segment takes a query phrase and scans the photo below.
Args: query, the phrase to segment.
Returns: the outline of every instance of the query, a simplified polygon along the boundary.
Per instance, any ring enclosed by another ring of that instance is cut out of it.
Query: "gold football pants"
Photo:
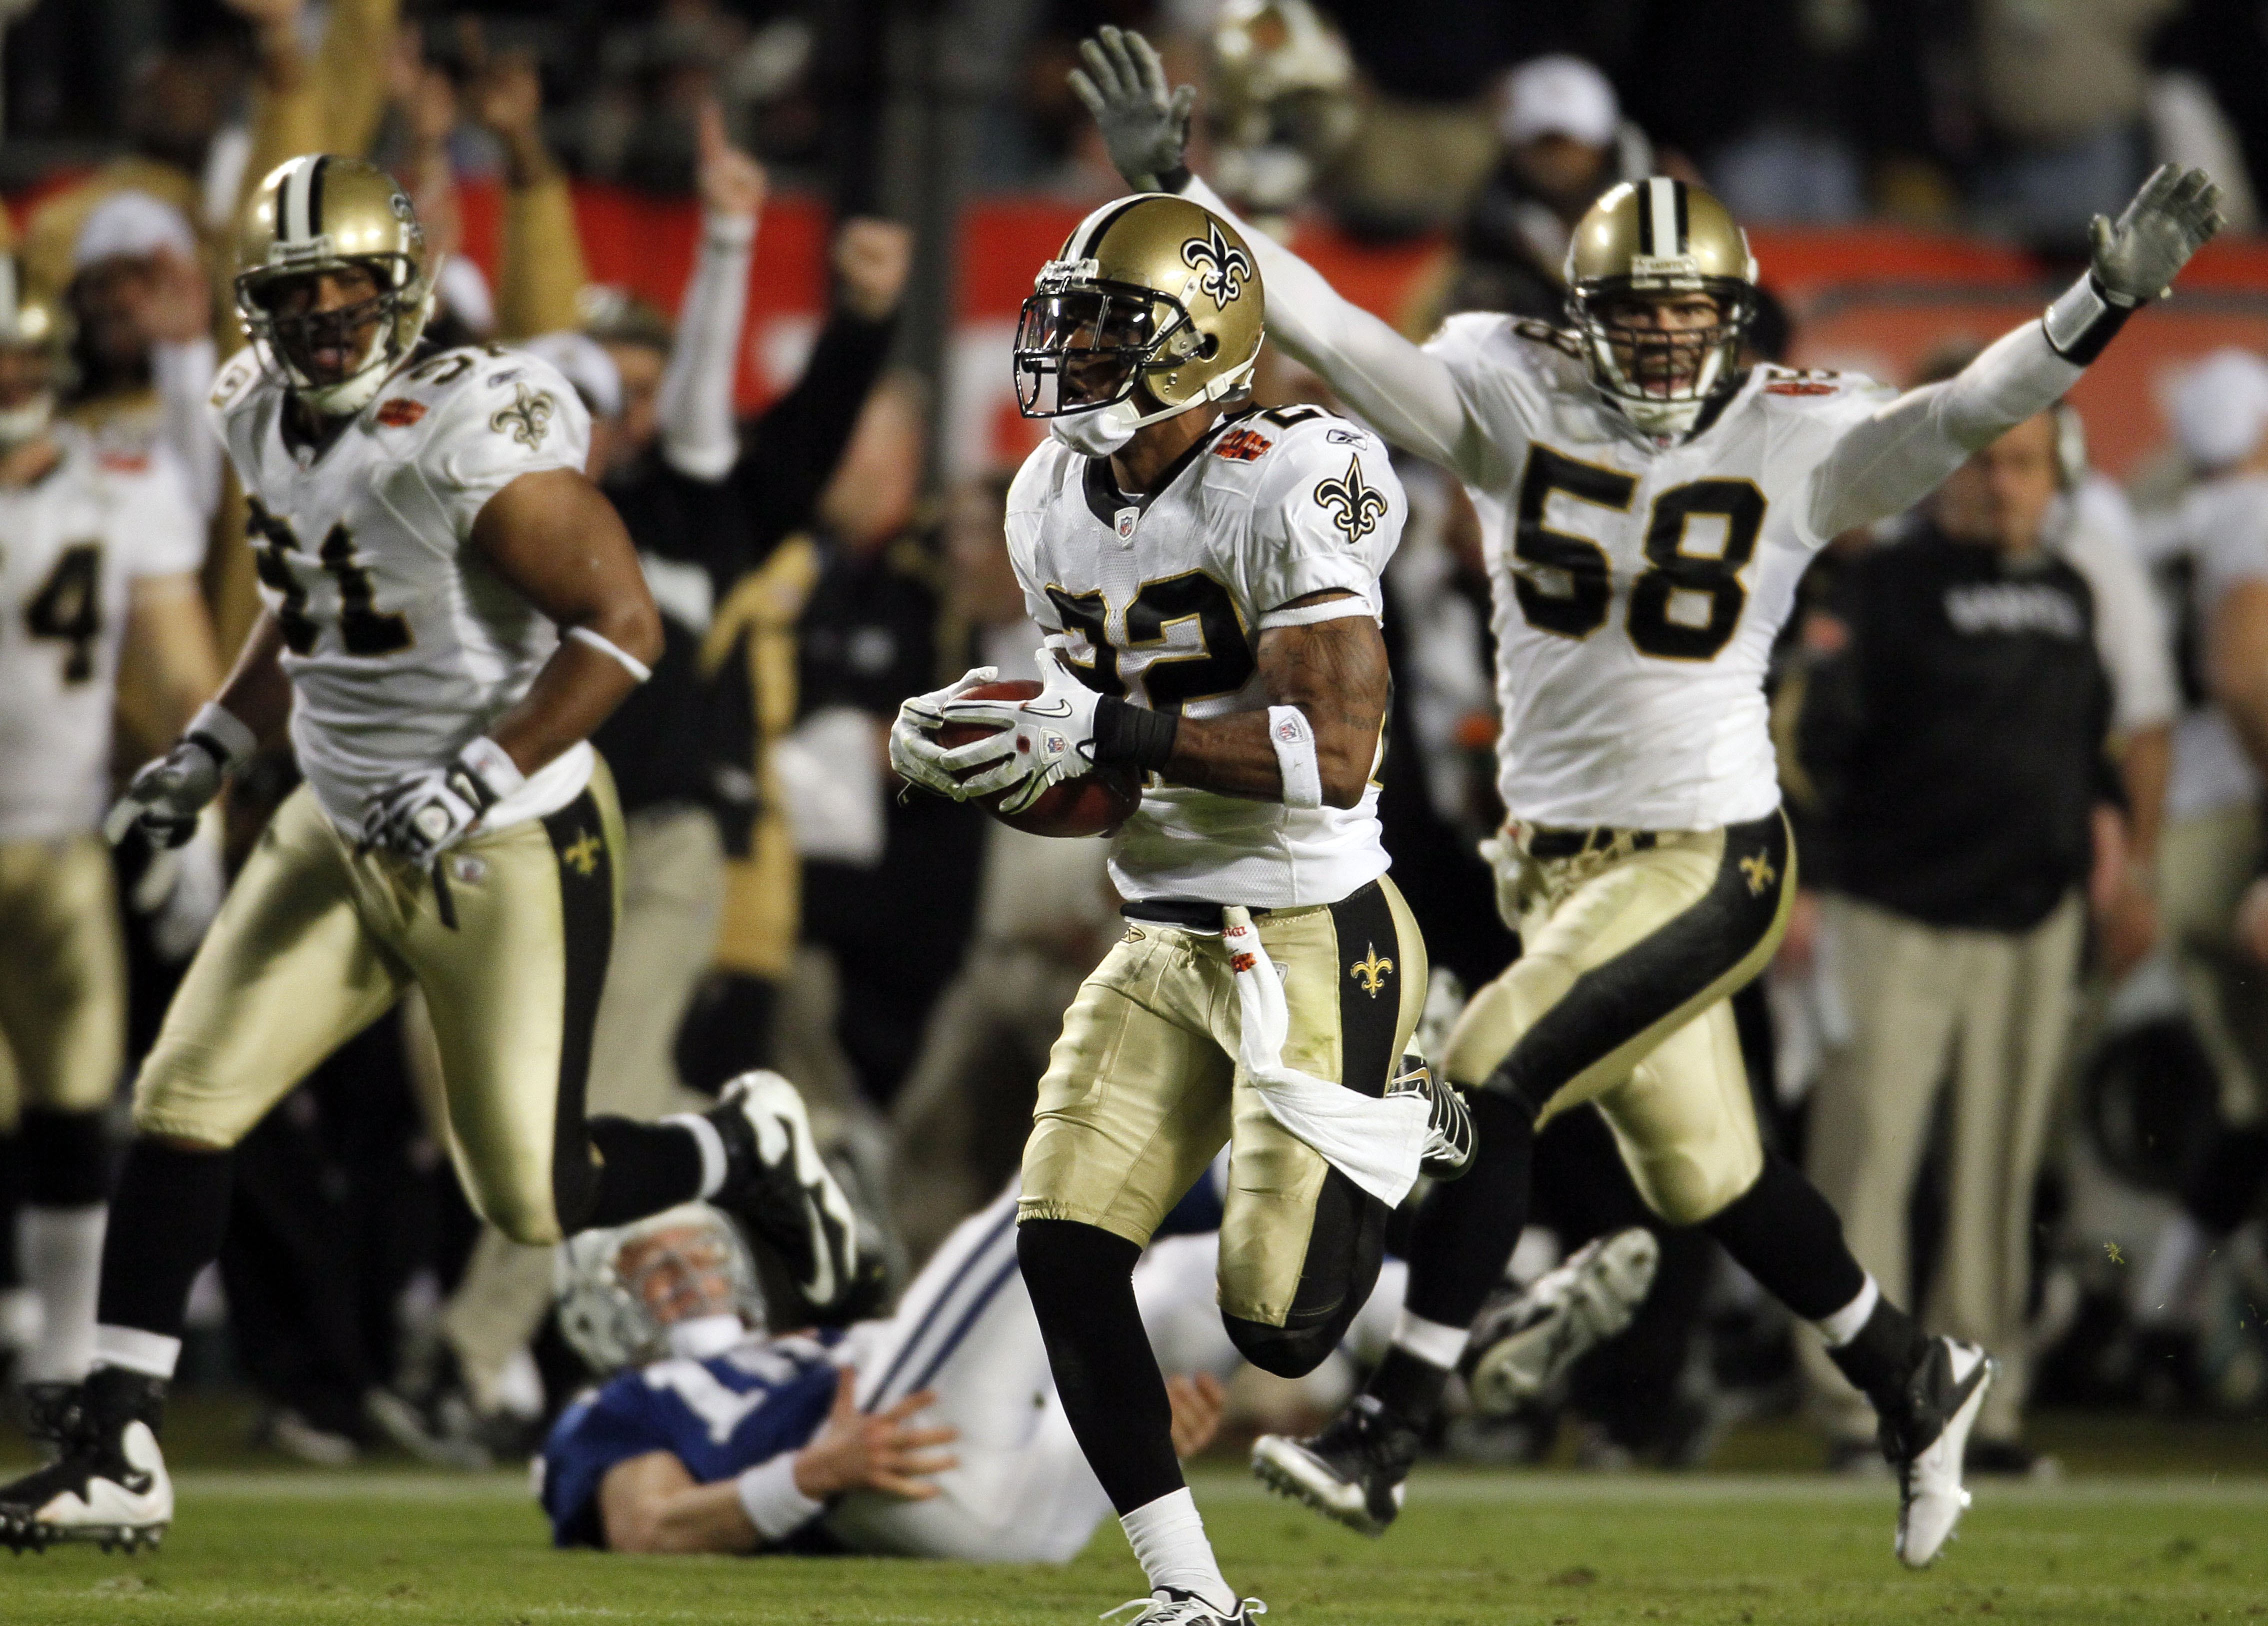
[[[1504,1089],[1528,1103],[1541,1123],[1585,1101],[1596,1101],[1642,1197],[1671,1224],[1701,1223],[1745,1192],[1763,1170],[1763,1153],[1728,997],[1767,965],[1783,933],[1794,890],[1794,852],[1781,815],[1762,820],[1708,831],[1601,835],[1589,849],[1569,857],[1521,860],[1522,957],[1473,998],[1446,1045],[1444,1073],[1461,1087]]]
[[[1273,1371],[1303,1372],[1327,1353],[1370,1291],[1381,1256],[1386,1209],[1275,1120],[1236,1061],[1241,1005],[1219,934],[1138,920],[1079,988],[1042,1078],[1022,1168],[1020,1218],[1082,1222],[1142,1245],[1226,1142],[1231,1152],[1220,1242],[1219,1297],[1229,1332],[1247,1357]],[[1290,1020],[1284,1064],[1373,1097],[1382,1094],[1417,1024],[1428,983],[1427,953],[1414,919],[1391,882],[1381,878],[1334,905],[1253,913],[1263,943],[1283,979]]]
[[[88,832],[60,840],[0,843],[0,1126],[11,1125],[23,1105],[73,1112],[98,1111],[109,1103],[123,1063],[125,975],[114,876],[100,837]]]
[[[339,1045],[391,1008],[414,982],[423,993],[440,1058],[450,1148],[467,1194],[480,1214],[516,1242],[554,1243],[590,1203],[597,1179],[585,1133],[584,1100],[594,1018],[617,909],[622,828],[609,775],[601,763],[585,793],[557,812],[469,839],[442,857],[442,879],[388,853],[361,850],[337,830],[304,785],[285,801],[256,845],[177,992],[135,1088],[137,1130],[219,1149],[232,1146]]]

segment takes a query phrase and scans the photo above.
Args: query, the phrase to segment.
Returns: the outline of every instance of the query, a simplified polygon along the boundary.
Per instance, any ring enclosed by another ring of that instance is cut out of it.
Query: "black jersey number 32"
[[[1731,639],[1748,597],[1738,573],[1754,557],[1767,506],[1762,491],[1748,479],[1698,480],[1660,493],[1653,504],[1643,545],[1649,566],[1631,584],[1627,618],[1628,634],[1639,652],[1662,660],[1712,661]],[[1544,515],[1552,491],[1618,513],[1629,511],[1637,479],[1619,470],[1580,462],[1540,445],[1533,447],[1518,496],[1513,552],[1528,568],[1515,573],[1514,594],[1529,625],[1557,635],[1580,640],[1604,625],[1611,603],[1611,567],[1606,552],[1587,538],[1547,527]],[[1684,551],[1690,521],[1699,517],[1724,521],[1722,551],[1706,555]]]

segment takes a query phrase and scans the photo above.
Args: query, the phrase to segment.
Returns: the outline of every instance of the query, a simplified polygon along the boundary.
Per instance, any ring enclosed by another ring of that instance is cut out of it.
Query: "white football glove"
[[[998,680],[998,668],[989,666],[972,669],[949,686],[904,700],[889,735],[889,754],[892,768],[910,783],[955,801],[964,800],[968,794],[946,765],[946,751],[933,736],[944,721],[942,708],[972,689]]]
[[[970,775],[957,781],[963,798],[1008,791],[998,804],[1001,813],[1016,814],[1027,809],[1052,785],[1086,774],[1094,768],[1095,713],[1102,696],[1079,681],[1055,640],[1050,639],[1039,661],[1043,685],[1041,694],[1025,702],[959,699],[943,707],[945,721],[986,726],[996,731],[977,741],[944,752],[940,760],[951,773]]]
[[[172,849],[188,843],[197,828],[199,813],[217,796],[225,771],[256,750],[257,738],[247,726],[217,703],[208,703],[193,717],[181,736],[165,756],[142,766],[104,821],[104,835],[114,846],[137,825],[155,848]]]
[[[483,737],[474,740],[448,764],[413,770],[370,799],[363,824],[364,845],[389,851],[423,867],[464,839],[492,805],[519,788],[526,779],[499,746]]]
[[[2090,223],[2091,273],[2112,300],[2132,307],[2163,297],[2183,266],[2226,223],[2219,210],[2221,191],[2204,170],[2162,164],[2145,182],[2115,224],[2101,215],[2095,216]]]
[[[1069,85],[1094,118],[1112,161],[1128,185],[1138,192],[1162,189],[1162,178],[1183,166],[1190,116],[1197,92],[1195,85],[1168,86],[1161,60],[1142,33],[1106,25],[1078,48],[1085,66],[1070,70]]]

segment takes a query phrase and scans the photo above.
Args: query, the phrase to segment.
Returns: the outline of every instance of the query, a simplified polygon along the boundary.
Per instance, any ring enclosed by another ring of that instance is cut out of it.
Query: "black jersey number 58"
[[[1738,573],[1754,557],[1767,506],[1761,491],[1749,480],[1716,478],[1692,482],[1660,493],[1653,505],[1644,545],[1649,565],[1631,585],[1627,619],[1628,634],[1639,652],[1661,660],[1712,661],[1732,639],[1748,595]],[[1586,639],[1606,623],[1611,602],[1611,565],[1604,551],[1587,538],[1547,527],[1543,518],[1552,491],[1617,513],[1629,511],[1637,479],[1619,470],[1580,462],[1538,445],[1532,447],[1516,503],[1513,552],[1529,568],[1515,573],[1514,593],[1528,622],[1540,630],[1574,639]],[[1690,522],[1699,517],[1723,521],[1723,547],[1714,554],[1686,551]],[[1670,614],[1681,593],[1706,602],[1705,618]]]

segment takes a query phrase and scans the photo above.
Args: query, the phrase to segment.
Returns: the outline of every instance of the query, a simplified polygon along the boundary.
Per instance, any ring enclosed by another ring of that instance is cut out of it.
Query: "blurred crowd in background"
[[[1102,21],[1143,27],[1204,94],[1194,164],[1254,218],[1376,252],[1424,251],[1388,315],[1418,331],[1458,308],[1556,318],[1569,227],[1616,181],[1666,170],[1712,186],[1746,224],[1958,229],[2055,259],[2165,159],[2207,167],[2242,233],[2268,158],[2268,20],[2235,0],[1610,0],[1560,7],[1476,0],[560,1],[445,7],[402,0],[6,0],[0,176],[24,272],[74,320],[69,413],[125,454],[177,456],[212,526],[203,584],[224,653],[254,612],[244,511],[197,405],[237,336],[225,291],[236,202],[270,165],[310,149],[370,154],[398,175],[447,262],[435,340],[541,347],[593,410],[593,466],[637,541],[669,637],[656,677],[600,735],[632,821],[628,902],[600,1027],[593,1102],[660,1113],[755,1065],[795,1080],[909,1268],[1011,1177],[1061,1011],[1119,928],[1096,844],[1020,837],[972,808],[897,793],[882,744],[899,702],[980,663],[1026,676],[1036,641],[1001,543],[1008,462],[988,432],[948,456],[972,364],[1007,375],[1006,345],[953,346],[960,208],[999,194],[1075,212],[1122,189],[1064,79],[1078,40]],[[1855,648],[1889,608],[1874,536],[1841,538],[1807,585],[1775,701],[1811,882],[1779,965],[1738,1006],[1767,1135],[1810,1163],[1876,1275],[1941,1320],[1974,1296],[2004,1300],[2035,1404],[2258,1410],[2268,1404],[2268,1266],[2259,1224],[2268,1132],[2268,926],[2260,801],[2268,749],[2268,373],[2256,343],[2165,369],[2168,443],[2127,462],[2124,487],[2089,466],[2080,412],[1995,450],[1902,529],[1990,549],[2011,591],[1977,599],[1981,626],[2037,620],[2045,558],[2082,582],[2104,702],[2068,763],[2080,846],[2037,861],[2068,819],[1983,848],[1992,874],[1936,878],[1875,838],[1867,809],[1914,779],[1996,785],[2001,745],[1970,732],[1914,763],[1881,763]],[[415,1007],[382,1019],[306,1083],[242,1149],[229,1245],[196,1297],[189,1378],[254,1386],[270,1444],[340,1463],[387,1441],[465,1465],[524,1450],[580,1378],[545,1317],[549,1261],[479,1233],[432,1130],[430,1046]],[[1382,815],[1395,874],[1432,947],[1443,1009],[1516,954],[1475,847],[1497,827],[1484,525],[1453,481],[1410,464],[1411,521],[1387,580],[1396,684]],[[1535,1460],[1570,1430],[1585,1463],[1701,1464],[1733,1423],[1804,1407],[1853,1467],[1832,1377],[1807,1370],[1786,1319],[1699,1233],[1665,1233],[1660,1282],[1632,1331],[1587,1361],[1558,1402],[1507,1422],[1454,1423],[1442,1448],[1491,1460]],[[139,1053],[239,859],[295,774],[278,757],[237,778],[224,824],[177,856],[121,851],[131,952],[130,1053]],[[1513,1267],[1530,1277],[1596,1234],[1648,1221],[1599,1119],[1580,1111],[1543,1137],[1537,1218]],[[1912,980],[1888,1016],[1848,987],[1891,974],[1862,947],[1868,911],[1957,938],[2021,937],[2029,986]],[[681,287],[596,280],[645,247],[593,232],[592,186],[677,201],[701,221]],[[755,333],[771,218],[826,218],[819,311],[787,346]],[[1351,1378],[1344,1362],[1299,1386],[1251,1384],[1240,1403],[1272,1422],[1333,1407]],[[764,404],[720,440],[688,404],[720,367]],[[129,665],[117,761],[129,770],[166,735]],[[1803,302],[1768,300],[1752,360],[1802,358]],[[30,1341],[39,1312],[0,1251],[0,1350]],[[1271,355],[1257,392],[1270,403],[1319,396],[1318,381]],[[1889,1021],[1908,1078],[1867,1053],[1871,1022]],[[2046,1473],[2007,1420],[2005,1469]],[[2268,285],[2220,296],[2257,322]],[[22,1186],[0,1134],[0,1204]]]

